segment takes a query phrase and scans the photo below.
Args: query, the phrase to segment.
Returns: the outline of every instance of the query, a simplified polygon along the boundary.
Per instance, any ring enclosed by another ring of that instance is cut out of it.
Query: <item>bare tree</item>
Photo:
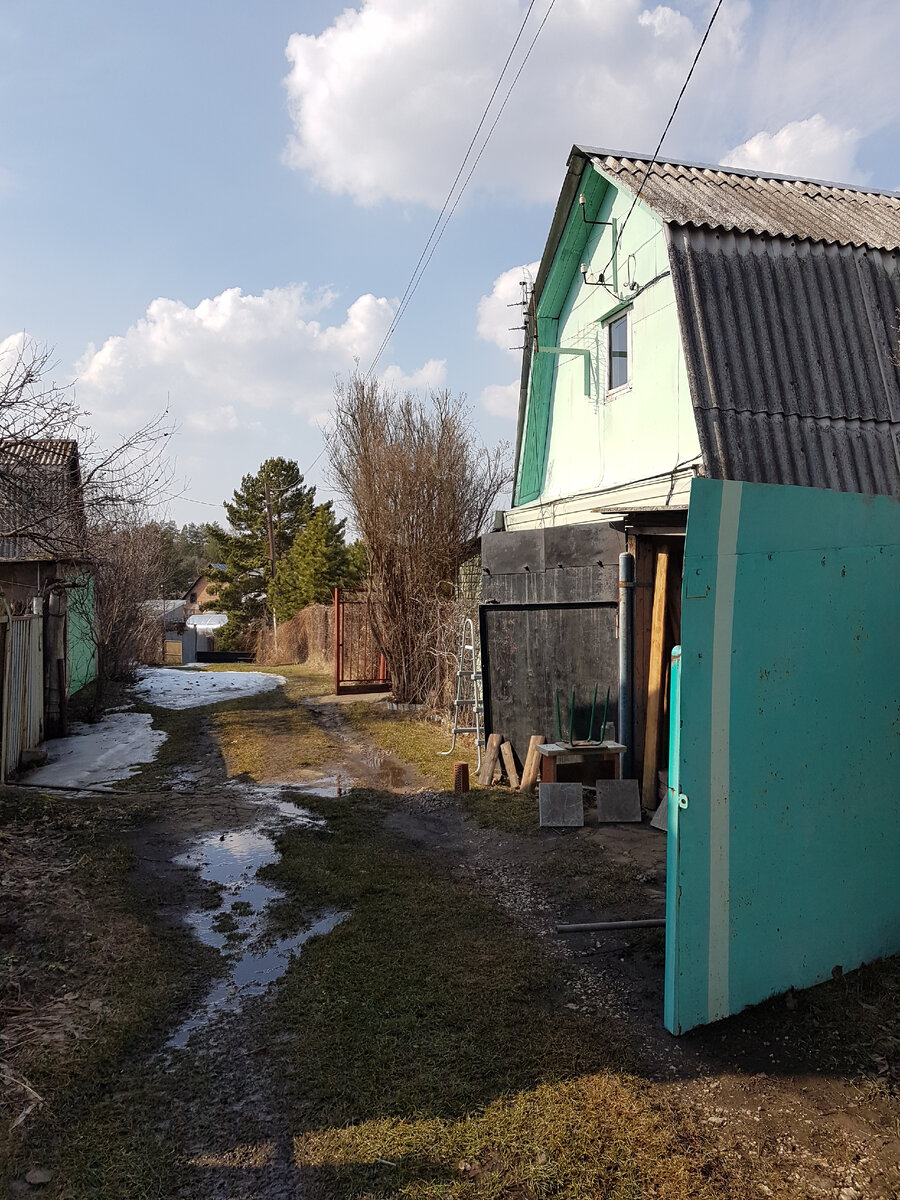
[[[347,381],[336,384],[334,423],[328,440],[332,483],[347,504],[366,549],[375,634],[389,665],[395,697],[402,702],[424,703],[442,689],[447,660],[445,652],[447,613],[454,611],[459,567],[476,552],[477,542],[498,496],[509,481],[506,444],[490,451],[482,445],[473,430],[471,414],[463,397],[454,397],[446,390],[431,393],[427,401],[409,392],[399,394],[356,373]]]
[[[130,680],[138,663],[159,661],[162,647],[161,608],[154,602],[162,590],[164,563],[163,547],[158,526],[130,509],[109,511],[91,523],[87,532],[86,552],[89,557],[85,569],[72,577],[69,593],[69,609],[80,617],[92,640],[96,659],[96,678],[92,706],[96,716],[102,709],[109,680]]]
[[[94,643],[98,670],[94,708],[101,707],[105,681],[125,676],[141,658],[149,624],[157,619],[145,602],[161,595],[162,549],[159,526],[149,525],[154,506],[171,490],[171,469],[166,451],[173,429],[165,413],[119,439],[111,448],[102,446],[75,400],[73,386],[53,383],[51,351],[26,339],[10,344],[0,356],[0,536],[10,557],[26,562],[52,559],[58,570],[40,573],[44,593],[67,593],[70,610],[77,614]]]
[[[25,558],[30,551],[72,561],[84,558],[88,526],[98,517],[102,523],[110,509],[145,506],[171,487],[171,470],[165,450],[173,429],[166,412],[119,439],[112,447],[103,447],[87,423],[88,415],[77,406],[72,385],[57,385],[50,376],[54,368],[51,349],[24,339],[8,346],[0,356],[0,538],[15,539]],[[76,446],[78,453],[74,457],[68,448]]]

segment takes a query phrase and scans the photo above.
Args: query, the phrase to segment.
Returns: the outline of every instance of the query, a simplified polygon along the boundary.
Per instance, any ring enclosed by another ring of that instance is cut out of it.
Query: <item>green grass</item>
[[[471,790],[460,797],[463,811],[481,826],[512,833],[532,833],[538,830],[537,794],[525,794],[514,791],[505,784],[496,784],[484,789],[478,784],[476,772],[477,754],[469,739],[460,740],[452,755],[443,755],[451,743],[447,733],[435,724],[415,715],[389,710],[384,704],[374,705],[361,702],[347,706],[343,713],[351,725],[381,748],[400,760],[413,766],[439,791],[452,791],[455,761],[466,761],[469,766]]]
[[[417,715],[390,710],[386,705],[358,702],[342,707],[342,714],[350,725],[381,748],[401,761],[414,767],[436,790],[449,791],[453,788],[454,762],[468,762],[471,785],[477,786],[475,769],[476,759],[475,749],[460,740],[452,755],[441,754],[449,749],[450,737],[439,725],[425,720]]]
[[[490,788],[473,790],[461,797],[463,811],[481,827],[497,829],[504,832],[523,834],[535,834],[539,832],[538,800],[536,792],[530,794],[517,792],[504,785],[494,784]]]
[[[268,1016],[268,1034],[278,1042],[297,1160],[313,1172],[312,1195],[333,1198],[440,1198],[558,1196],[637,1200],[646,1196],[700,1199],[720,1194],[703,1177],[711,1161],[704,1138],[675,1121],[657,1090],[627,1073],[629,1045],[613,1019],[598,1024],[564,1007],[558,969],[497,906],[453,878],[443,864],[388,834],[380,820],[389,802],[375,794],[355,792],[346,801],[322,803],[330,832],[294,829],[280,838],[281,860],[263,872],[286,891],[288,899],[272,916],[281,928],[295,928],[328,906],[350,914],[332,933],[308,943],[281,983]]]

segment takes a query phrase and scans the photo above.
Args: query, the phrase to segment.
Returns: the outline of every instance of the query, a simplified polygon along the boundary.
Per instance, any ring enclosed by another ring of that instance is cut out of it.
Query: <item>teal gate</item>
[[[821,490],[696,479],[692,485],[685,550],[681,647],[674,655],[670,770],[665,1025],[673,1034],[716,1020],[792,987],[803,988],[900,949],[900,738],[900,505],[896,500]]]

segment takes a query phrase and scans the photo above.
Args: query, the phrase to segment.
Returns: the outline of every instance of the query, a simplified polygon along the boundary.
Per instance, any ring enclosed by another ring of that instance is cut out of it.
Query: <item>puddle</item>
[[[260,868],[278,860],[275,838],[279,830],[294,824],[328,829],[324,821],[287,797],[338,798],[356,786],[384,790],[412,790],[419,782],[414,771],[378,749],[353,743],[345,728],[329,714],[328,730],[347,744],[340,768],[307,782],[259,784],[233,780],[223,785],[260,808],[260,819],[248,827],[208,834],[196,840],[174,863],[197,870],[204,880],[221,888],[222,904],[214,910],[202,909],[187,914],[186,921],[200,941],[225,955],[229,975],[214,986],[193,1013],[174,1031],[167,1044],[168,1051],[183,1049],[194,1034],[210,1025],[220,1014],[238,1012],[245,998],[259,994],[284,973],[292,956],[311,938],[328,932],[348,916],[344,913],[324,911],[309,928],[287,938],[274,940],[265,934],[265,913],[271,902],[284,898],[281,890],[256,878]],[[197,774],[184,768],[171,780],[173,792],[191,792],[199,783]]]
[[[269,903],[283,898],[283,891],[256,878],[260,868],[279,859],[274,839],[278,831],[289,825],[325,828],[322,820],[298,805],[281,798],[282,788],[240,785],[242,793],[264,809],[260,822],[247,828],[210,833],[195,841],[187,851],[173,860],[176,864],[198,870],[201,878],[221,888],[222,904],[214,910],[200,909],[189,913],[184,919],[200,941],[224,954],[229,968],[227,977],[213,987],[196,1010],[173,1033],[166,1044],[169,1050],[184,1049],[192,1035],[212,1023],[220,1014],[238,1012],[245,998],[260,994],[286,971],[291,957],[311,938],[328,932],[347,917],[346,913],[326,912],[305,931],[275,940],[265,936],[265,915]]]

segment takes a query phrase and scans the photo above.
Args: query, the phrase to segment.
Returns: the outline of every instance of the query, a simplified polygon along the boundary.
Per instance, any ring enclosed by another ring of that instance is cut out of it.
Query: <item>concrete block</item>
[[[598,822],[605,823],[640,822],[642,818],[638,783],[636,779],[617,780],[601,779],[596,781],[597,811]]]
[[[651,827],[667,832],[668,799],[664,799],[659,805],[651,821]]]
[[[581,783],[539,783],[539,822],[541,827],[579,827],[584,825],[583,787]]]

